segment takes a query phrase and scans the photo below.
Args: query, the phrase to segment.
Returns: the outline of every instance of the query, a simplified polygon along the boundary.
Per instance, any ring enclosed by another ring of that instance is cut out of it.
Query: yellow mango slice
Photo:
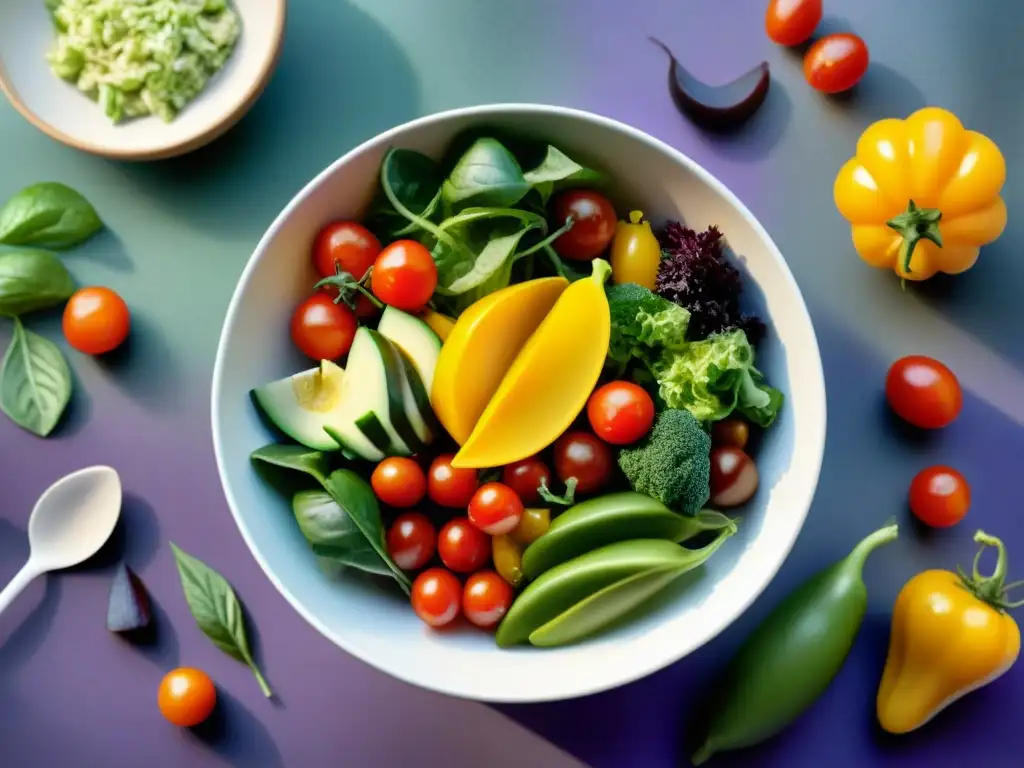
[[[564,278],[554,277],[533,280],[511,286],[491,294],[473,304],[458,318],[443,344],[436,368],[430,398],[436,415],[444,427],[460,445],[465,443],[520,350],[549,313],[568,284]]]
[[[550,445],[568,428],[583,409],[600,376],[608,350],[610,334],[610,314],[603,284],[611,270],[606,262],[595,259],[593,277],[572,283],[561,295],[554,307],[522,348],[470,435],[451,463],[458,468],[477,468],[498,467],[533,455]]]

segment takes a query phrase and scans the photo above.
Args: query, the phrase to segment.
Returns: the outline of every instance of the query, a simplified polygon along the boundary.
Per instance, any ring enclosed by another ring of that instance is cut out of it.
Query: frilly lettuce
[[[621,369],[634,359],[651,364],[666,352],[681,351],[686,348],[685,336],[690,316],[689,311],[658,296],[638,284],[630,283],[610,287],[607,292],[611,317],[611,336],[608,358]]]

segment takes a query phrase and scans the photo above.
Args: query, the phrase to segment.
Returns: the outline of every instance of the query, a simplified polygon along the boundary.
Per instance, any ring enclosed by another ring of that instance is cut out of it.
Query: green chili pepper
[[[707,738],[692,758],[693,765],[701,765],[717,752],[752,746],[778,733],[805,711],[824,691],[842,666],[854,642],[866,610],[867,596],[861,573],[868,555],[879,546],[894,540],[899,532],[896,524],[890,524],[876,531],[861,541],[846,558],[813,576],[783,601],[749,636],[725,670],[721,682],[712,688],[716,693],[711,702],[697,709],[701,712],[711,712]]]

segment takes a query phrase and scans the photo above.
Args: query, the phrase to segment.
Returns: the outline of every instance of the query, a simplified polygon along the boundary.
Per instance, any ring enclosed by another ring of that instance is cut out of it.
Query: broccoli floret
[[[619,453],[618,464],[635,491],[649,495],[685,515],[696,515],[708,500],[710,495],[710,458],[711,440],[698,421],[689,411],[669,409],[659,415],[649,436],[637,445],[624,449]]]
[[[615,285],[607,289],[611,320],[611,334],[608,357],[614,363],[623,366],[635,359],[648,362],[664,350],[675,351],[685,349],[685,337],[690,314],[686,309],[670,302],[635,283]]]

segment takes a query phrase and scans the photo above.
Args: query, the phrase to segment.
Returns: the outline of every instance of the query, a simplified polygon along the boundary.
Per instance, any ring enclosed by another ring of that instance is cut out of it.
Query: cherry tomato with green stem
[[[353,342],[357,326],[356,318],[351,309],[342,303],[336,303],[330,296],[323,292],[317,292],[306,299],[296,308],[292,316],[290,326],[292,339],[298,349],[308,357],[314,360],[336,360],[347,354]]]
[[[429,626],[437,628],[450,624],[459,616],[463,589],[457,577],[443,568],[431,568],[418,575],[411,588],[411,604],[416,615]]]
[[[775,43],[785,46],[797,46],[807,41],[813,34],[823,16],[823,0],[771,0],[766,13],[766,31],[769,38]]]
[[[478,473],[475,469],[457,468],[452,466],[453,454],[443,454],[434,459],[430,466],[427,474],[428,494],[431,500],[440,506],[456,509],[466,509],[479,485]]]
[[[488,629],[497,625],[507,612],[512,603],[514,596],[513,588],[497,573],[491,570],[485,570],[473,574],[466,582],[463,592],[462,603],[463,613],[471,623],[481,628]]]
[[[437,553],[446,567],[458,573],[470,573],[478,570],[486,564],[491,555],[491,538],[474,525],[465,516],[451,520],[443,526],[438,536]]]
[[[337,221],[327,225],[318,233],[313,246],[313,260],[316,271],[322,278],[336,275],[339,271],[349,273],[355,280],[360,280],[374,263],[382,248],[380,242],[370,231],[360,224],[349,221]]]
[[[610,481],[614,463],[611,451],[608,445],[589,433],[576,431],[567,433],[556,441],[554,452],[555,472],[563,484],[573,477],[577,480],[576,493],[582,495],[590,494],[600,490]]]
[[[480,487],[474,495],[468,507],[468,516],[471,523],[485,533],[494,536],[508,534],[517,527],[523,516],[524,506],[518,495],[509,487],[501,483],[491,482]]]
[[[561,228],[570,217],[574,221],[571,229],[559,236],[553,243],[554,250],[564,258],[583,261],[590,260],[602,254],[609,246],[614,236],[617,222],[616,212],[609,200],[601,193],[588,189],[576,189],[560,193],[552,203],[552,228]]]
[[[625,381],[613,381],[602,386],[593,392],[588,401],[587,408],[588,419],[596,435],[603,440],[614,445],[627,445],[635,442],[645,436],[651,429],[655,416],[655,409],[653,400],[646,390],[634,383]]]
[[[374,263],[370,279],[372,291],[376,297],[386,304],[408,312],[415,312],[423,308],[432,296],[438,281],[437,267],[429,251],[421,243],[411,240],[399,240],[386,247],[379,255]]]
[[[909,506],[914,515],[922,522],[932,527],[943,528],[952,526],[961,521],[968,512],[971,501],[971,494],[969,484],[960,472],[948,466],[937,465],[926,468],[917,474],[912,481],[909,494]]]
[[[544,462],[534,456],[506,466],[503,470],[502,477],[502,482],[516,493],[524,504],[531,504],[539,502],[541,497],[538,490],[542,483],[550,488],[552,478],[551,471]]]
[[[433,556],[436,548],[437,536],[434,525],[425,515],[415,512],[406,512],[396,518],[387,532],[386,543],[388,552],[399,568],[409,571],[419,569],[425,566]]]
[[[850,89],[860,81],[868,69],[869,61],[869,53],[865,42],[856,35],[848,33],[839,33],[826,36],[816,41],[807,52],[804,59],[804,72],[806,80],[814,89],[827,94],[836,94]]]
[[[899,359],[892,364],[887,374],[885,385],[886,399],[895,413],[910,424],[923,429],[937,429],[947,426],[956,419],[962,408],[962,391],[956,376],[947,366],[932,358],[920,355],[911,355]]]
[[[158,707],[165,718],[173,724],[182,727],[191,727],[199,724],[207,719],[215,707],[217,698],[216,689],[208,675],[199,669],[182,667],[168,672],[162,680],[158,690]]]
[[[423,500],[427,490],[427,478],[421,467],[414,460],[404,457],[388,457],[381,461],[374,470],[371,476],[371,485],[378,499],[384,503],[397,508],[411,507]]]

